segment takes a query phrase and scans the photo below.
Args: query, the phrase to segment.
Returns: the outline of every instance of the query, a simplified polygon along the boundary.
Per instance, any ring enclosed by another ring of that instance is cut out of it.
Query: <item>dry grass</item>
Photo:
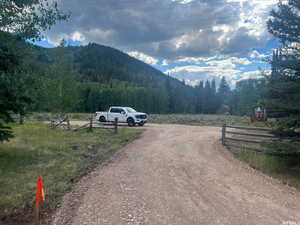
[[[224,123],[233,125],[248,126],[266,126],[266,124],[264,123],[250,123],[249,117],[244,116],[222,115],[197,114],[151,114],[149,117],[149,122],[152,123],[158,123],[163,124],[161,123],[176,124],[187,124],[191,125],[210,126],[222,126]]]

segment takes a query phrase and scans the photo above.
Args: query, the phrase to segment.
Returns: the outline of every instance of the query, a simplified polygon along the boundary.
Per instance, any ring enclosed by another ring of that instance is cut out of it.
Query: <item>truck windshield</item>
[[[128,107],[126,107],[126,111],[129,113],[133,113],[137,111],[132,108]]]

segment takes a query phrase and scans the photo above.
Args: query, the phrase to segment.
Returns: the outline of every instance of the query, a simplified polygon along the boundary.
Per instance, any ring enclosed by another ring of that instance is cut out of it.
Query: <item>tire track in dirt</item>
[[[140,139],[135,141],[119,151],[112,159],[81,180],[71,193],[65,196],[62,206],[54,216],[52,225],[101,225],[117,225],[121,224],[136,225],[140,224],[167,225],[220,225],[285,225],[289,221],[300,225],[300,196],[299,192],[251,168],[234,158],[220,143],[220,129],[213,127],[204,127],[177,125],[150,125],[145,126],[146,130]]]

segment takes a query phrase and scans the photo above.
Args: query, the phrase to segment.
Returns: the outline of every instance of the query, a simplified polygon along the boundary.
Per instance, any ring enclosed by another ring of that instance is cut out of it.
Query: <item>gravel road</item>
[[[153,225],[300,225],[300,192],[266,176],[234,158],[220,143],[220,128],[177,125],[151,125],[146,126],[142,137],[127,146],[114,155],[111,160],[100,166],[92,173],[81,180],[70,194],[65,196],[61,207],[54,216],[52,225],[140,225],[144,224]]]

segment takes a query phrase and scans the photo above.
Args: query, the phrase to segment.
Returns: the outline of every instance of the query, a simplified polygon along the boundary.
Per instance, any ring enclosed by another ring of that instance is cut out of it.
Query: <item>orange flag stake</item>
[[[41,177],[39,177],[38,180],[37,184],[36,199],[36,205],[35,209],[36,215],[36,224],[38,225],[39,223],[39,215],[40,203],[41,201],[45,201],[45,195],[43,187],[43,182]]]
[[[40,203],[41,201],[45,201],[45,195],[43,187],[43,182],[41,177],[39,177],[38,180],[37,184],[36,199],[36,208],[39,208],[40,207]]]

